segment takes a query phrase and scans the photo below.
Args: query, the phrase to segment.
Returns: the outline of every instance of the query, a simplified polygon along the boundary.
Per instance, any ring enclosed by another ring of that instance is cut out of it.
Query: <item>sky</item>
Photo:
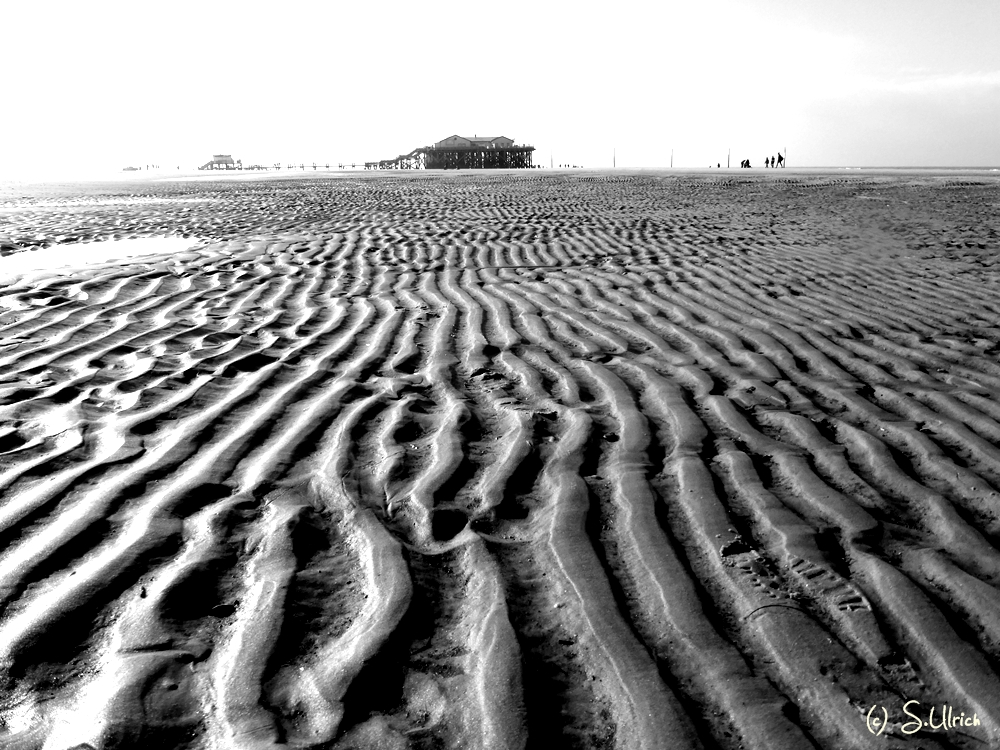
[[[0,180],[63,170],[119,170],[127,166],[191,169],[224,152],[248,164],[352,162],[389,158],[452,135],[505,136],[536,147],[535,164],[640,168],[679,167],[734,166],[747,157],[758,167],[766,156],[786,151],[790,166],[1000,166],[1000,43],[1000,4],[994,0],[661,0],[598,2],[401,2],[176,0],[170,3],[11,0],[5,7],[3,113],[0,119]]]

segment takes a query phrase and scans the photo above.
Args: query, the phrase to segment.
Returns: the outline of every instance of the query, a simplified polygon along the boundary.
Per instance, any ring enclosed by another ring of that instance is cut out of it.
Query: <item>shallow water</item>
[[[0,258],[0,281],[5,281],[17,276],[34,271],[69,270],[110,261],[145,255],[183,251],[197,244],[198,240],[181,237],[144,237],[100,242],[78,243],[51,246]]]

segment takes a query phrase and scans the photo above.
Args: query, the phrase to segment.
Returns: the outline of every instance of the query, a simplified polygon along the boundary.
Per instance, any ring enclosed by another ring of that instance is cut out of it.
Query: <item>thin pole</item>
[[[731,168],[730,167],[730,164],[731,148],[727,150],[727,169]]]
[[[616,150],[617,149],[613,148],[613,168],[617,167],[616,166]]]

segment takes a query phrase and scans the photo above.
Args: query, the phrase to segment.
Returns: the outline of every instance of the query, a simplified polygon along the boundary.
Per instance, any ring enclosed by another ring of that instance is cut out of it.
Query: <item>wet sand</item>
[[[0,747],[21,749],[120,748],[757,748],[984,747],[1000,741],[1000,185],[996,177],[909,172],[854,175],[763,170],[752,173],[574,173],[349,174],[24,186],[0,189],[0,256],[87,241],[166,236],[190,239],[188,248],[53,272],[0,273]],[[903,706],[912,712],[977,716],[976,726],[914,727]]]

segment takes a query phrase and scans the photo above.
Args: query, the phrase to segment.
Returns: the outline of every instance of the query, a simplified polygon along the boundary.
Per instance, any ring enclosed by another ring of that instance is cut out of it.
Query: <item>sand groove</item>
[[[4,280],[0,301],[0,746],[43,750],[126,748],[868,748],[875,742],[864,719],[873,704],[895,717],[878,743],[910,747],[901,707],[906,700],[978,714],[981,725],[918,734],[921,747],[980,747],[1000,741],[1000,343],[995,182],[948,184],[929,178],[829,179],[821,176],[724,180],[646,175],[546,177],[501,174],[149,184],[12,198],[0,224],[3,256],[76,240],[166,234],[199,238],[187,252]]]

